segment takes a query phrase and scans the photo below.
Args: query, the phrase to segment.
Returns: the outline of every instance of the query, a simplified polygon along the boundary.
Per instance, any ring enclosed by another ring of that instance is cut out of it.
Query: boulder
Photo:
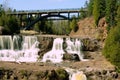
[[[0,35],[2,35],[4,30],[4,29],[1,25],[0,27]]]
[[[97,51],[99,48],[100,47],[97,39],[83,38],[85,39],[82,39],[83,46],[82,47],[83,51]]]

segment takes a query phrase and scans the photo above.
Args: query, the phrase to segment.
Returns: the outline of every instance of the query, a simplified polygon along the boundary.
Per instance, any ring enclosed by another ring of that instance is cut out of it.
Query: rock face
[[[70,54],[67,53],[63,54],[63,60],[76,61],[80,61],[80,60],[77,54]]]
[[[0,80],[69,80],[69,76],[67,72],[63,69],[52,70],[40,71],[34,71],[20,70],[16,70],[8,69],[0,68]]]
[[[88,79],[89,80],[119,80],[118,75],[118,73],[117,72],[113,70],[114,71],[110,70],[97,70],[89,68],[90,69],[85,72],[85,73]]]
[[[85,38],[93,38],[103,40],[106,38],[107,34],[107,30],[106,29],[107,25],[105,19],[105,18],[100,19],[99,24],[98,22],[98,26],[95,26],[95,22],[93,17],[88,17],[90,18],[86,18],[84,19],[79,21],[78,24],[79,28],[78,29],[76,32],[72,31],[71,30],[70,36],[77,36]]]
[[[29,70],[19,69],[21,70],[17,69],[9,69],[1,67],[0,68],[0,80],[69,80],[69,74],[66,72],[67,71],[61,68],[54,69],[50,70],[49,69],[47,70],[41,71],[37,70],[33,71],[35,70]],[[88,67],[89,68],[84,69],[80,69],[84,72],[82,73],[85,74],[87,78],[87,80],[118,80],[120,79],[119,75],[114,69],[104,70],[99,70]],[[83,80],[85,79],[81,79],[79,80]],[[76,80],[78,80],[77,78]]]
[[[82,38],[83,47],[82,45],[82,50],[85,51],[96,51],[100,48],[99,41],[96,39],[84,38],[83,40]]]
[[[38,39],[40,43],[39,48],[40,46],[40,55],[39,53],[40,57],[41,58],[42,58],[44,54],[45,53],[52,49],[53,44],[53,40],[55,40],[51,37],[38,37]]]

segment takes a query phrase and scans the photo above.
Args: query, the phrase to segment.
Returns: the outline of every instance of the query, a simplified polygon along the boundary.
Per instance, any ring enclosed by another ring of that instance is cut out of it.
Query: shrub
[[[103,55],[111,62],[117,66],[120,66],[120,58],[119,60],[120,56],[120,32],[119,34],[120,30],[120,26],[118,26],[116,27],[111,29],[109,34],[108,35],[106,39],[105,44],[103,51]]]
[[[68,78],[69,76],[67,72],[63,69],[60,68],[56,70],[57,75],[59,80],[70,80]]]

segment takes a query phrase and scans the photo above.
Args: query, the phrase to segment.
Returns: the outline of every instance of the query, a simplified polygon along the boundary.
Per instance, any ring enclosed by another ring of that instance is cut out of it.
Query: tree
[[[91,16],[93,13],[93,8],[94,0],[89,0],[88,7],[87,5],[88,12],[88,16]]]
[[[95,24],[98,25],[99,19],[105,16],[105,0],[94,0],[93,9],[93,15],[95,20]]]
[[[108,29],[107,27],[108,31],[109,31],[111,27],[116,25],[116,21],[115,18],[117,14],[116,15],[117,7],[117,0],[106,0],[106,21],[108,25]]]
[[[99,0],[94,0],[94,3],[93,8],[94,6],[93,10],[93,14],[96,26],[97,24],[98,26],[98,22],[100,18],[100,10],[99,6],[100,8],[99,4]]]
[[[0,13],[0,26],[3,26],[6,31],[5,35],[6,34],[10,34],[19,33],[20,32],[20,28],[18,23],[18,19],[16,17],[5,14],[5,12],[6,12],[2,6],[0,8],[1,12]],[[9,9],[9,12],[11,12],[11,9]]]
[[[117,25],[119,25],[120,27],[120,0],[118,2],[117,16]]]
[[[120,68],[120,21],[119,23],[120,19],[120,7],[119,5],[117,12],[117,26],[112,28],[111,29],[109,33],[105,42],[105,45],[103,51],[103,55],[111,62]]]
[[[73,16],[73,18],[71,22],[70,23],[70,29],[74,31],[75,33],[78,29],[77,20],[76,21],[75,16]]]
[[[17,18],[13,16],[7,16],[7,18],[8,18],[6,22],[6,26],[5,27],[8,32],[8,33],[13,34],[15,33],[19,33],[20,29]]]
[[[46,33],[50,34],[54,33],[53,32],[52,28],[53,24],[52,20],[48,20],[50,21],[46,21],[45,25],[46,23]]]
[[[87,12],[84,11],[84,8],[82,8],[81,7],[80,12],[81,10],[79,18],[82,19],[86,18],[87,16]]]

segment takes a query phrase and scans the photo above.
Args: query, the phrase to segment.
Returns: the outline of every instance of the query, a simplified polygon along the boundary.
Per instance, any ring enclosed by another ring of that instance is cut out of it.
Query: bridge
[[[70,14],[75,14],[76,16],[76,20],[79,16],[81,11],[82,12],[86,12],[86,10],[85,9],[80,11],[80,8],[74,8],[70,9],[56,9],[42,10],[26,10],[16,11],[9,13],[6,14],[17,16],[15,17],[18,17],[20,20],[21,25],[23,21],[23,18],[25,15],[29,24],[27,24],[27,27],[26,25],[25,30],[30,29],[30,27],[31,27],[36,23],[41,20],[42,22],[43,19],[52,20],[71,20],[72,19],[72,15]],[[31,19],[34,18],[34,20]]]

